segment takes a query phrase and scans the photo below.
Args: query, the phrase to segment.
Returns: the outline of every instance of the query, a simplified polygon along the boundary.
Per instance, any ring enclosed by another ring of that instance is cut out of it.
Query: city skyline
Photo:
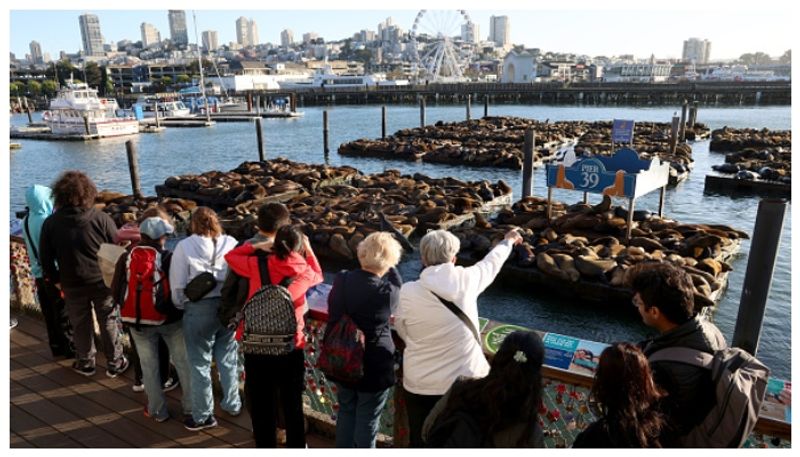
[[[764,52],[776,58],[791,48],[791,15],[777,10],[756,12],[732,8],[725,11],[700,10],[691,12],[680,10],[593,11],[557,10],[466,10],[481,32],[480,40],[488,40],[490,16],[509,16],[511,43],[554,52],[566,52],[591,56],[632,54],[638,58],[645,58],[653,54],[658,58],[680,59],[684,40],[694,36],[712,42],[711,61],[734,59],[745,53]],[[198,32],[209,30],[218,31],[220,46],[236,41],[236,19],[244,15],[260,25],[261,43],[281,44],[281,30],[290,29],[298,36],[308,33],[314,33],[330,42],[350,37],[361,30],[377,31],[377,25],[388,17],[405,32],[411,28],[418,10],[238,10],[196,10]],[[140,25],[145,21],[160,31],[169,30],[167,7],[162,10],[111,10],[101,9],[63,10],[10,10],[10,52],[23,59],[31,41],[39,41],[43,52],[56,57],[61,50],[71,54],[82,49],[77,17],[90,12],[98,17],[105,44],[125,40],[137,41],[141,38]],[[192,10],[186,10],[186,26],[190,43],[195,43]],[[670,32],[653,33],[654,25]],[[623,20],[625,27],[609,26]],[[46,22],[48,27],[37,27],[32,24]],[[769,27],[754,27],[753,24],[769,24]],[[176,8],[172,1],[167,3],[169,8]]]

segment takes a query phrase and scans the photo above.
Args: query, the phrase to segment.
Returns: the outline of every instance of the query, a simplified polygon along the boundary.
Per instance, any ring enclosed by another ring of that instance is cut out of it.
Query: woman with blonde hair
[[[184,309],[183,328],[187,356],[191,370],[192,416],[183,423],[188,430],[196,431],[217,426],[213,411],[213,398],[211,374],[212,355],[216,361],[223,393],[221,408],[234,417],[241,412],[237,365],[238,359],[237,344],[234,338],[234,331],[223,327],[216,316],[221,302],[221,288],[228,271],[225,255],[236,246],[236,239],[223,233],[215,212],[207,207],[198,207],[192,215],[190,227],[191,235],[177,244],[173,255],[169,276],[172,299],[177,309]],[[190,294],[194,300],[187,297],[187,289],[195,289],[192,281],[202,274],[206,277],[213,276],[216,284],[200,297]]]
[[[386,401],[390,387],[395,384],[394,363],[394,347],[389,326],[389,318],[399,299],[399,289],[403,282],[396,267],[403,249],[389,232],[377,232],[369,235],[357,246],[357,253],[360,269],[340,272],[336,277],[328,299],[329,311],[328,329],[346,314],[352,319],[365,336],[365,349],[363,361],[364,375],[356,385],[336,381],[339,406],[336,433],[336,447],[375,447],[380,416]]]

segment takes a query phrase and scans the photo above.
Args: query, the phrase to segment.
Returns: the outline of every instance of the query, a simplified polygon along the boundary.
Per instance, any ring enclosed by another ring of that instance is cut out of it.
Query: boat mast
[[[196,21],[196,15],[194,10],[192,10],[193,19],[195,35],[196,42],[198,54],[198,59],[200,76],[200,80],[201,92],[204,102],[207,120],[210,118],[210,115],[207,97],[206,98],[203,73],[202,56],[201,50],[200,43],[198,36]]]

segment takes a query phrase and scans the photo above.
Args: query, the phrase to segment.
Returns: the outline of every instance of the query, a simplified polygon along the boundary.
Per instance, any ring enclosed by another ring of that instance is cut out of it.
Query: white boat
[[[132,107],[135,115],[137,107],[141,108],[143,117],[146,118],[155,118],[154,104],[157,106],[159,118],[186,117],[190,116],[191,110],[179,99],[169,99],[152,95],[144,95],[139,97]]]
[[[98,98],[97,90],[89,88],[85,83],[73,83],[71,78],[67,85],[59,90],[57,97],[50,101],[49,110],[44,112],[42,118],[53,134],[66,135],[97,135],[101,137],[108,137],[135,134],[139,134],[139,124],[137,120],[131,117],[118,117],[116,113],[119,106],[114,98]]]
[[[346,74],[338,75],[333,72],[330,65],[324,65],[323,67],[316,69],[312,76],[300,79],[288,78],[277,81],[281,89],[328,88],[358,88],[379,86],[402,85],[409,84],[406,80],[394,81],[387,80],[385,74],[380,73],[356,75],[352,74]]]

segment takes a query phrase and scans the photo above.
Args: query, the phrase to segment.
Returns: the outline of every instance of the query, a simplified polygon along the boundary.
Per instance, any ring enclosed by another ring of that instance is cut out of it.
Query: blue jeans
[[[216,316],[220,303],[219,296],[186,304],[183,319],[183,327],[187,358],[190,366],[190,373],[192,397],[192,416],[195,422],[199,423],[204,421],[213,414],[213,396],[211,374],[212,355],[216,362],[223,394],[220,405],[223,410],[235,414],[241,410],[241,400],[239,394],[238,360],[237,343],[234,337],[234,331],[223,327]]]
[[[133,325],[129,329],[134,339],[142,369],[143,382],[148,401],[148,411],[151,417],[158,419],[164,418],[169,415],[162,386],[159,359],[159,337],[164,339],[180,379],[190,379],[190,371],[183,331],[181,322],[174,322],[169,324],[157,326],[142,326],[137,330]],[[192,410],[191,382],[184,382],[182,386],[182,406],[183,414],[190,414]]]
[[[338,391],[339,412],[336,425],[336,448],[374,448],[378,431],[380,417],[388,396],[390,388],[375,392],[366,392],[354,390],[343,386],[342,384],[336,383]]]

